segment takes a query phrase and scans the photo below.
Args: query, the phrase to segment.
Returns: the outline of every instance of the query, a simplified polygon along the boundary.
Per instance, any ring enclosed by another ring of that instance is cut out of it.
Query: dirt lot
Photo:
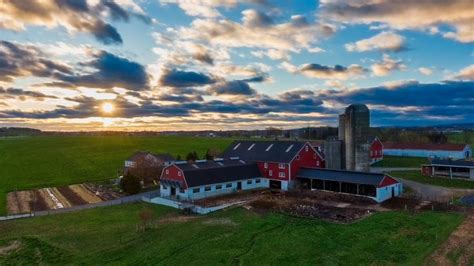
[[[316,218],[339,223],[352,223],[365,217],[376,211],[375,208],[370,208],[369,205],[362,207],[360,205],[359,199],[347,199],[347,201],[352,201],[356,204],[331,200],[330,195],[322,200],[320,194],[313,192],[301,192],[283,193],[270,193],[250,203],[249,206],[257,212],[266,212],[270,211],[275,212],[279,212],[299,217]]]
[[[53,209],[68,208],[68,207],[82,205],[116,199],[124,196],[107,186],[89,183],[60,187],[37,189],[38,190],[21,191],[11,192],[7,194],[7,208],[9,214],[29,213],[35,211],[40,211]]]

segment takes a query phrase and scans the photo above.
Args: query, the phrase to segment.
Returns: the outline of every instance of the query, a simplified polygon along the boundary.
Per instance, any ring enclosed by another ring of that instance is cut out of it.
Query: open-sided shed
[[[315,189],[331,191],[341,193],[345,193],[363,196],[372,198],[378,202],[382,202],[393,197],[399,196],[403,190],[402,184],[394,178],[386,174],[350,171],[313,168],[301,168],[296,177],[301,181],[303,187],[310,189]]]

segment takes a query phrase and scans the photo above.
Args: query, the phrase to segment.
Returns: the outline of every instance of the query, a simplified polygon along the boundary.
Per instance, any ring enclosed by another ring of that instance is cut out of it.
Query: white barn
[[[432,144],[410,143],[400,143],[388,142],[384,144],[383,154],[390,156],[422,157],[431,158],[442,158],[461,159],[472,158],[472,148],[467,144]]]

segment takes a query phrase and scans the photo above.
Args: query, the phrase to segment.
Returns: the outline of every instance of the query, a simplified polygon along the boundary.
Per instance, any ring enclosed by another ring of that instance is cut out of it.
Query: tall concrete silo
[[[340,114],[339,117],[338,135],[338,139],[340,142],[340,159],[341,168],[339,169],[344,169],[346,168],[345,153],[345,133],[346,123],[345,114]]]
[[[324,143],[325,162],[327,170],[328,169],[343,169],[342,159],[343,157],[343,151],[342,147],[343,141],[340,140],[336,138],[328,138]]]
[[[367,141],[369,135],[370,123],[370,112],[366,105],[360,104],[354,104],[347,107],[344,114],[344,143],[345,165],[347,170],[362,171],[370,171],[369,156],[369,145]]]

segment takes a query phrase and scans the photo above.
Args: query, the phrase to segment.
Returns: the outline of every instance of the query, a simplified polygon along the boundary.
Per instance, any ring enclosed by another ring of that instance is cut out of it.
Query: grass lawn
[[[451,179],[443,177],[435,177],[425,176],[420,173],[420,171],[403,171],[397,172],[396,171],[388,173],[394,177],[398,177],[414,181],[421,183],[434,185],[438,186],[455,188],[470,189],[474,189],[474,181],[469,181],[457,179]]]
[[[0,215],[5,213],[6,202],[6,193],[10,191],[51,186],[55,186],[108,179],[116,177],[117,171],[123,167],[124,160],[136,151],[141,150],[156,152],[168,152],[174,156],[179,154],[184,158],[188,152],[196,150],[199,156],[203,156],[208,148],[224,149],[231,143],[232,139],[216,138],[174,137],[140,137],[108,136],[104,137],[90,136],[70,137],[49,136],[47,137],[30,137],[0,138]]]
[[[391,156],[384,156],[382,161],[380,161],[372,165],[372,167],[420,167],[421,164],[425,164],[429,163],[427,158],[417,157],[411,157]]]
[[[158,227],[150,228],[145,232],[137,231],[138,213],[144,207],[151,208],[158,217],[174,214],[175,210],[160,206],[138,203],[127,205],[101,208],[74,213],[5,222],[0,224],[0,249],[19,241],[19,248],[0,258],[0,264],[65,264],[69,263],[102,264],[157,264],[180,265],[249,264],[255,265],[270,264],[287,265],[291,264],[330,265],[340,264],[351,265],[407,264],[420,265],[428,255],[434,251],[463,220],[463,215],[433,212],[424,212],[414,215],[403,212],[390,212],[378,213],[360,222],[349,225],[332,224],[323,221],[298,218],[275,214],[259,215],[241,208],[229,209],[183,222],[158,223]]]

